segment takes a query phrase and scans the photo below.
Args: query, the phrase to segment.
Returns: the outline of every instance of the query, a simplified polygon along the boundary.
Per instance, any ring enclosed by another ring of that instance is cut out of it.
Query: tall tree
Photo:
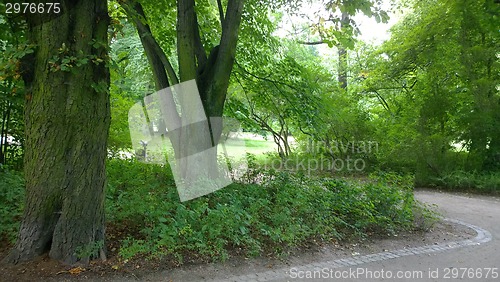
[[[366,16],[375,18],[377,22],[387,22],[389,18],[387,13],[382,8],[382,2],[374,0],[337,0],[333,1],[323,1],[323,11],[319,11],[314,14],[318,17],[317,22],[310,24],[310,30],[320,39],[312,41],[299,41],[300,43],[309,45],[328,44],[329,48],[335,46],[337,49],[338,59],[337,80],[341,89],[346,89],[348,85],[348,50],[354,48],[355,40],[355,36],[361,34],[357,24],[353,17],[361,12]],[[302,33],[305,29],[302,28],[302,31],[296,33]]]
[[[395,144],[391,147],[394,154],[387,159],[397,158],[411,160],[416,172],[416,181],[420,184],[425,184],[445,176],[453,170],[466,170],[480,172],[498,169],[500,162],[500,152],[497,140],[499,135],[499,113],[500,100],[495,90],[498,84],[498,60],[496,60],[498,45],[498,29],[494,22],[500,15],[500,6],[492,0],[457,1],[447,0],[433,0],[431,1],[407,1],[411,10],[400,23],[393,27],[391,40],[387,41],[379,51],[375,53],[378,63],[373,67],[364,83],[368,91],[374,94],[386,112],[379,115],[388,127],[382,124],[378,125],[383,142]],[[462,145],[460,154],[455,153],[457,143]],[[405,145],[397,145],[393,140]]]
[[[339,85],[342,89],[346,89],[347,87],[347,76],[348,60],[347,62],[348,57],[347,48],[341,44],[337,44],[338,54],[338,79]],[[348,13],[344,11],[341,16],[340,26],[341,30],[344,30],[349,27],[349,21],[350,23],[349,15]]]
[[[26,198],[25,209],[16,244],[6,259],[11,262],[26,261],[48,251],[51,258],[70,264],[77,262],[87,263],[93,256],[104,255],[103,248],[105,236],[104,217],[104,198],[106,143],[110,120],[108,88],[109,82],[107,46],[108,13],[106,1],[94,0],[63,0],[55,4],[61,8],[59,12],[31,14],[26,16],[28,41],[34,46],[34,52],[22,59],[24,81],[27,89],[25,105],[25,160]]]
[[[198,17],[208,17],[200,12],[210,6],[208,2],[196,4],[194,0],[177,0],[176,5],[177,10],[176,23],[176,50],[178,71],[175,71],[166,53],[160,44],[160,40],[154,36],[147,15],[147,5],[152,4],[145,1],[137,1],[131,0],[119,2],[135,25],[139,34],[155,78],[156,89],[160,91],[172,85],[192,80],[196,80],[201,106],[192,98],[185,98],[191,95],[185,92],[179,95],[180,105],[176,106],[176,100],[169,91],[162,91],[160,99],[164,100],[163,105],[169,108],[161,110],[162,116],[158,122],[163,125],[158,134],[163,134],[168,130],[168,137],[174,150],[176,175],[181,176],[186,183],[197,182],[206,176],[212,178],[218,175],[217,156],[216,144],[218,144],[222,131],[222,117],[230,77],[235,57],[239,31],[243,13],[244,0],[229,0],[224,8],[222,1],[217,1],[217,8],[213,7],[213,11],[217,11],[220,28],[209,23],[211,30],[220,30],[220,38],[214,39],[215,45],[203,43],[203,39],[210,42],[204,35],[198,22]],[[156,18],[152,18],[162,21],[163,25],[171,26],[161,18]],[[159,5],[170,5],[166,1]],[[199,122],[204,119],[208,122]],[[207,193],[209,190],[198,195]]]
[[[176,29],[177,41],[176,55],[179,69],[177,74],[167,56],[160,45],[159,40],[155,38],[148,23],[143,6],[140,2],[130,1],[121,2],[128,15],[132,19],[136,26],[154,74],[157,91],[178,83],[195,79],[198,87],[205,112],[207,117],[221,117],[222,115],[231,73],[235,56],[238,37],[243,11],[244,0],[229,0],[225,8],[221,1],[217,1],[221,29],[221,33],[217,46],[209,47],[204,46],[198,20],[197,8],[194,0],[178,0],[177,5],[177,25]],[[175,113],[167,122],[178,121],[179,113]],[[220,132],[213,134],[215,144]],[[173,100],[169,100],[173,106]]]
[[[500,81],[500,63],[498,59],[499,36],[497,23],[500,16],[500,3],[491,0],[483,1],[467,1],[463,0],[454,2],[455,6],[453,11],[457,14],[459,31],[458,40],[462,67],[458,70],[458,76],[462,78],[465,92],[469,94],[471,99],[467,102],[467,106],[462,109],[463,114],[459,123],[464,128],[462,137],[467,144],[470,151],[467,169],[472,170],[498,170],[500,166],[500,110],[500,100],[498,88]]]

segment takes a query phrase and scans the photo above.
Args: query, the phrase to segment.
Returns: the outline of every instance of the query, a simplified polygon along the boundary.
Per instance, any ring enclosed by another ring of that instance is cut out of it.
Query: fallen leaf
[[[69,270],[68,272],[71,274],[76,275],[84,271],[85,271],[85,269],[81,267],[76,267],[74,268]]]

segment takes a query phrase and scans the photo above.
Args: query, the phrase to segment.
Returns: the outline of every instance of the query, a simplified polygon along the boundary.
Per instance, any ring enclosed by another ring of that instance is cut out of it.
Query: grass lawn
[[[219,144],[218,151],[220,155],[224,153],[224,147],[229,158],[237,160],[244,158],[248,153],[252,154],[260,161],[264,161],[268,152],[277,152],[277,145],[273,142],[271,137],[268,137],[267,140],[260,136],[255,135],[251,133],[239,133],[232,136],[225,141],[223,146]],[[161,163],[165,161],[164,157],[167,147],[172,152],[172,148],[168,139],[155,138],[149,141],[147,146],[148,158],[152,163]],[[136,149],[143,148],[136,144]]]
[[[228,155],[231,157],[238,158],[246,156],[246,152],[254,155],[258,158],[265,158],[265,153],[270,152],[275,152],[277,149],[275,144],[271,139],[266,140],[259,138],[260,139],[244,136],[241,138],[233,138],[228,140],[224,143]]]

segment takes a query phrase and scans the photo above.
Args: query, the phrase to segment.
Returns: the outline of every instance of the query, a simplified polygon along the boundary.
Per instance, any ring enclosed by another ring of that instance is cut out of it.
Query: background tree
[[[499,18],[499,7],[492,1],[433,1],[429,2],[411,1],[409,4],[413,12],[393,28],[392,37],[383,47],[373,54],[378,64],[372,67],[364,83],[365,90],[378,100],[384,111],[377,113],[380,118],[379,138],[394,154],[385,156],[393,160],[399,159],[416,160],[407,162],[416,173],[416,179],[419,184],[427,184],[435,182],[453,171],[467,171],[479,173],[494,171],[499,164],[498,151],[496,144],[498,129],[498,108],[500,101],[495,89],[498,84],[498,61],[495,48],[498,44],[498,32],[491,24],[491,18]]]
[[[0,27],[3,31],[0,35],[0,49],[3,55],[0,59],[0,159],[0,164],[4,165],[8,165],[18,169],[22,169],[22,146],[24,138],[23,134],[24,130],[23,115],[24,86],[21,75],[22,69],[19,59],[32,52],[31,46],[26,42],[25,29],[25,23],[20,19],[7,19],[6,15],[0,15]]]
[[[111,112],[112,117],[108,139],[108,148],[114,156],[118,156],[124,151],[131,151],[133,147],[131,143],[131,138],[129,130],[128,116],[130,108],[147,93],[154,92],[155,88],[154,80],[151,75],[151,69],[146,56],[140,39],[137,35],[135,27],[130,23],[124,20],[118,9],[110,8],[110,14],[114,19],[112,27],[114,31],[112,37],[110,48],[111,63],[110,70],[111,83],[110,88]]]

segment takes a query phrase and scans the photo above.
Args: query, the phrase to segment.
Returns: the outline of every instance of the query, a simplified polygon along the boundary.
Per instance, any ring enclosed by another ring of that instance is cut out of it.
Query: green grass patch
[[[251,154],[255,156],[260,160],[264,161],[266,157],[266,153],[275,152],[276,150],[276,145],[270,140],[263,140],[257,139],[245,138],[239,139],[231,139],[227,140],[224,145],[228,155],[232,158],[237,159],[244,157],[248,154]]]

